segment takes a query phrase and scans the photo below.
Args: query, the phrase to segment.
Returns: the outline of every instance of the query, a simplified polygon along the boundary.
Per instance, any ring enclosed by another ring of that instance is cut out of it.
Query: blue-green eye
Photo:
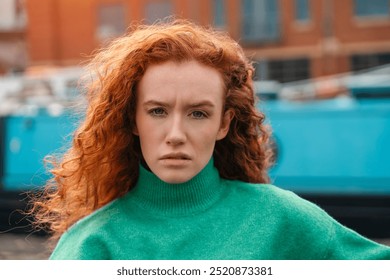
[[[207,114],[201,111],[195,111],[191,113],[191,116],[196,119],[202,119],[207,117]]]
[[[149,114],[153,116],[164,116],[166,113],[164,109],[160,107],[156,108],[153,108],[148,111]]]

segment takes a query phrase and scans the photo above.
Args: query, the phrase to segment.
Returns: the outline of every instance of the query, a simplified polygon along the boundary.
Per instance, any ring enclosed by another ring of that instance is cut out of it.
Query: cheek
[[[156,150],[160,148],[163,143],[165,143],[164,136],[166,134],[164,126],[161,122],[156,122],[155,120],[145,117],[140,121],[138,123],[138,135],[141,147],[142,152],[145,156],[148,154],[155,154]]]
[[[192,134],[192,139],[196,140],[192,142],[197,143],[198,147],[203,150],[207,151],[209,150],[213,150],[215,143],[217,139],[217,130],[212,128],[208,128],[208,129],[199,130]]]
[[[156,137],[158,134],[158,129],[154,126],[147,122],[142,122],[140,127],[138,127],[139,137],[144,141],[151,141],[154,139],[156,139]]]

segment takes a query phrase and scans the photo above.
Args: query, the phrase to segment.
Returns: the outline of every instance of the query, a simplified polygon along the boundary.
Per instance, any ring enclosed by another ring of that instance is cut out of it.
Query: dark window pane
[[[310,77],[310,64],[308,59],[302,58],[303,59],[280,60],[274,60],[268,62],[268,80],[275,80],[283,83],[307,79],[311,78]]]
[[[269,79],[268,66],[268,61],[264,60],[259,60],[254,63],[255,72],[254,75],[254,79],[259,81],[262,80],[267,80]]]
[[[253,42],[272,42],[277,41],[280,37],[279,12],[278,5],[278,1],[270,0],[242,0],[242,12],[243,10],[241,30],[244,42],[252,43]]]
[[[354,0],[354,11],[356,16],[389,16],[390,4],[389,0]]]
[[[214,7],[213,5],[214,17],[214,26],[220,28],[225,28],[226,24],[225,13],[225,0],[215,0],[213,1]]]
[[[146,8],[145,15],[147,23],[153,23],[158,20],[162,20],[167,17],[171,15],[172,15],[173,10],[172,5],[170,1],[167,1],[163,2],[147,3]]]
[[[105,4],[98,7],[98,18],[97,35],[100,40],[104,40],[119,36],[124,33],[126,28],[126,24],[124,8],[122,4]]]
[[[390,53],[378,53],[374,54],[365,54],[353,55],[351,58],[351,70],[353,71],[357,71],[365,69],[383,65],[388,64],[390,64]]]
[[[301,21],[306,21],[310,20],[309,4],[309,0],[295,0],[295,14],[296,20]]]

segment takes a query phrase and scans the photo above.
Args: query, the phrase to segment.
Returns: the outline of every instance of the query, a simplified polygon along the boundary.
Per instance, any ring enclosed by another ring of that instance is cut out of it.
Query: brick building
[[[26,67],[27,63],[26,41],[25,36],[26,18],[25,11],[23,8],[23,2],[20,0],[1,0],[0,3],[0,74],[8,72],[14,72],[21,71]]]
[[[390,63],[390,1],[385,0],[210,0],[36,0],[25,0],[28,19],[27,40],[30,65],[48,64],[53,65],[68,65],[77,64],[94,50],[112,38],[123,33],[132,22],[139,21],[151,22],[172,14],[191,19],[201,24],[212,25],[227,31],[245,47],[247,53],[256,63],[258,79],[273,79],[283,82],[363,69],[369,67]]]

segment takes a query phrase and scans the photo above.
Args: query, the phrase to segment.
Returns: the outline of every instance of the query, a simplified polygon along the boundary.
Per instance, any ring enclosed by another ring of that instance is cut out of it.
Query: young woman
[[[264,123],[264,115],[256,111],[252,80],[253,68],[240,46],[227,35],[183,21],[176,21],[148,26],[139,26],[98,53],[90,64],[90,69],[96,71],[87,87],[88,107],[84,121],[75,133],[72,145],[60,163],[52,169],[53,180],[49,182],[41,199],[35,202],[34,212],[38,223],[49,226],[58,242],[50,259],[390,259],[390,249],[370,241],[339,224],[319,208],[291,193],[268,184],[267,169],[270,164],[269,132]]]

